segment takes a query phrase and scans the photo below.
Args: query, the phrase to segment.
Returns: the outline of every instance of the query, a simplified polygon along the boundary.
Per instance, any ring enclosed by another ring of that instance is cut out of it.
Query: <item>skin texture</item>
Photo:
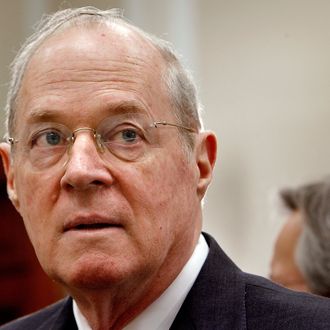
[[[195,134],[196,145],[189,158],[180,143],[178,131],[163,129],[157,147],[141,160],[134,162],[125,162],[115,158],[110,162],[105,162],[98,152],[91,134],[87,130],[79,133],[65,164],[41,171],[34,169],[25,152],[16,151],[11,163],[9,146],[3,143],[0,149],[7,177],[7,188],[12,201],[22,216],[29,236],[42,266],[49,276],[62,284],[74,298],[93,329],[120,329],[160,295],[178,274],[192,253],[201,230],[201,201],[210,182],[216,154],[216,138],[209,132]],[[96,127],[101,120],[114,113],[128,109],[146,113],[155,119],[175,122],[168,95],[159,78],[164,70],[164,63],[158,51],[134,32],[123,26],[110,25],[87,28],[70,28],[48,39],[33,56],[26,70],[18,100],[15,137],[19,140],[31,124],[51,120],[65,125],[72,130],[82,127]],[[77,230],[75,225],[82,223],[105,222],[113,226],[95,230]]]
[[[275,243],[271,264],[271,271],[270,278],[275,282],[293,290],[309,292],[310,291],[295,261],[294,255],[298,240],[302,230],[302,223],[301,214],[298,210],[289,215],[278,236]]]

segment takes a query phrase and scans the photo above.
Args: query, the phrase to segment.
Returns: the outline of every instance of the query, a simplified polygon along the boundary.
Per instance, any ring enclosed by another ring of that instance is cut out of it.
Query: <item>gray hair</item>
[[[102,24],[120,24],[128,27],[150,42],[160,53],[166,64],[166,72],[162,73],[162,78],[170,96],[175,116],[181,125],[193,128],[197,131],[202,127],[200,116],[201,105],[198,99],[195,86],[189,72],[185,69],[170,43],[152,35],[144,31],[130,23],[123,17],[122,11],[118,9],[102,10],[90,6],[79,8],[62,10],[50,15],[45,15],[36,27],[34,34],[27,39],[17,54],[11,66],[11,79],[9,87],[5,109],[6,113],[6,136],[14,134],[15,124],[15,117],[17,101],[23,78],[26,68],[32,56],[45,41],[54,34],[76,25],[83,26],[91,23]],[[190,133],[185,133],[185,138],[191,148],[193,145],[193,140]]]
[[[308,285],[312,292],[320,295],[330,297],[330,178],[326,178],[325,180],[318,182],[301,186],[296,189],[287,189],[282,191],[281,195],[287,206],[293,210],[298,210],[302,213],[303,223],[302,233],[299,238],[296,249],[295,254],[296,263],[306,280]]]

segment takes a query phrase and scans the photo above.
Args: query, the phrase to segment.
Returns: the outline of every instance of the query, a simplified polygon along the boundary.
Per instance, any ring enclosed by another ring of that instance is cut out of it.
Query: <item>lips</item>
[[[92,230],[100,230],[110,228],[119,228],[123,226],[117,221],[113,219],[109,219],[109,218],[97,215],[90,215],[88,216],[80,216],[72,218],[65,222],[63,229],[64,232],[75,230],[77,231]]]
[[[80,224],[74,227],[73,229],[79,230],[94,229],[101,229],[115,226],[107,223],[93,223],[91,224]]]

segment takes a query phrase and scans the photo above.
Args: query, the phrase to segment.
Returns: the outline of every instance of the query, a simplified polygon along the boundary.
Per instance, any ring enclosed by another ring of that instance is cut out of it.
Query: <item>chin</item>
[[[81,260],[74,262],[68,267],[61,267],[61,269],[53,273],[53,276],[49,274],[55,281],[59,282],[67,288],[71,288],[93,290],[109,289],[112,286],[117,285],[125,279],[125,274],[131,272],[127,269],[124,269],[122,262],[117,264],[117,263],[107,258],[107,260],[95,258],[93,259],[85,260]],[[117,267],[120,263],[121,267]]]

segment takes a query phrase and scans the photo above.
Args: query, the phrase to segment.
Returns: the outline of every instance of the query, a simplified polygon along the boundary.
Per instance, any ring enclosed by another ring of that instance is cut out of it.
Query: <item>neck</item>
[[[132,300],[124,297],[114,297],[113,293],[107,293],[102,298],[102,294],[89,294],[87,299],[85,299],[80,296],[76,296],[75,299],[80,311],[86,319],[90,326],[93,330],[104,329],[121,329],[129,322],[131,318],[134,318],[136,313],[140,313],[138,309],[137,311],[134,306],[138,306]]]
[[[184,258],[177,254],[170,254],[170,264],[165,262],[159,271],[151,276],[146,277],[137,281],[127,281],[127,282],[109,286],[109,288],[100,290],[100,289],[91,290],[81,289],[74,289],[69,291],[72,296],[75,300],[80,310],[93,330],[110,329],[112,330],[121,329],[138,315],[164,292],[178,275],[192,254],[198,238],[198,236],[192,245],[190,250],[186,253]]]

